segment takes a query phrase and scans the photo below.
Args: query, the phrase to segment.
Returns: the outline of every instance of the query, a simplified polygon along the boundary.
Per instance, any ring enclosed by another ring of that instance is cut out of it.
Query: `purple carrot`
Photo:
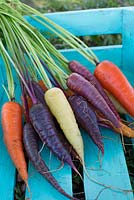
[[[99,127],[107,128],[113,130],[112,127],[111,127],[108,125],[104,123],[100,122],[98,122]]]
[[[35,95],[39,102],[43,104],[44,105],[45,104],[46,105],[44,97],[44,91],[40,85],[35,81],[31,81],[31,82],[33,86]]]
[[[73,91],[77,94],[84,97],[87,101],[97,109],[105,116],[107,120],[111,121],[114,126],[118,128],[120,127],[119,121],[109,107],[103,98],[95,87],[88,81],[83,77],[80,75],[76,73],[72,73],[67,80],[67,86]]]
[[[97,119],[98,125],[105,128],[112,129],[112,127],[107,121],[107,120],[97,114]]]
[[[81,75],[89,81],[99,92],[105,100],[109,107],[115,115],[116,116],[119,121],[120,119],[120,117],[117,111],[116,110],[115,106],[113,104],[104,90],[100,83],[92,73],[84,66],[79,63],[80,62],[75,61],[71,61],[70,63],[69,61],[69,67],[72,72],[75,72]]]
[[[45,143],[50,150],[61,160],[69,164],[79,176],[81,176],[73,163],[70,154],[62,143],[58,135],[59,134],[54,123],[53,118],[53,117],[47,106],[44,105],[40,103],[41,104],[37,104],[33,105],[29,112],[30,119],[34,128],[40,137],[43,143]]]
[[[22,103],[24,107],[26,120],[28,123],[30,121],[29,116],[29,110],[28,103],[26,95],[27,95],[25,88],[22,82],[21,83],[22,97]]]
[[[32,99],[33,105],[29,111],[29,114],[30,120],[35,130],[38,134],[44,145],[44,142],[48,148],[62,161],[68,163],[77,174],[81,177],[80,173],[79,173],[74,164],[71,158],[71,156],[70,154],[62,143],[58,135],[59,134],[55,126],[53,119],[53,117],[45,102],[43,105],[41,102],[40,104],[34,92],[31,91],[31,87],[33,87],[32,83],[30,86],[29,86],[25,78],[23,78],[24,82],[23,83],[31,99]],[[45,99],[43,100],[45,101]]]
[[[71,146],[67,140],[62,133],[60,133],[61,131],[59,126],[54,120],[55,125],[57,124],[56,130],[57,128],[59,133],[58,132],[57,137],[59,137],[59,139],[64,145],[68,152],[70,152],[72,156],[74,156],[76,158],[78,157],[77,152],[76,154],[75,150],[73,150]],[[44,95],[44,91],[38,83],[34,81],[32,81],[32,86],[33,84],[35,94],[41,104],[42,103],[45,107],[47,106],[45,102]]]
[[[97,123],[97,119],[95,113],[86,100],[82,96],[74,95],[68,98],[70,104],[74,112],[76,119],[77,120],[79,125],[87,132],[92,139],[93,141],[98,147],[101,151],[103,155],[104,153],[104,147],[102,139],[102,135],[101,134]]]
[[[23,130],[23,140],[26,152],[29,158],[33,165],[40,174],[47,179],[47,180],[55,189],[68,198],[74,200],[79,200],[77,199],[72,197],[64,191],[58,183],[56,179],[54,177],[49,171],[50,171],[46,164],[45,163],[42,159],[39,153],[38,152],[38,139],[37,134],[34,129],[30,123],[26,123]]]

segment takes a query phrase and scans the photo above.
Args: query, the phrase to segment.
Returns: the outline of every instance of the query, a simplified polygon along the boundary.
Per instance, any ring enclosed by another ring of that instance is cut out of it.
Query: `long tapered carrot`
[[[23,150],[22,137],[22,109],[20,105],[18,103],[14,102],[7,102],[3,105],[2,110],[2,124],[4,140],[5,144],[13,162],[15,165],[22,179],[27,183],[28,175],[27,171],[27,167]]]
[[[72,200],[77,200],[79,199],[75,198],[72,197],[63,190],[49,170],[49,169],[45,163],[42,159],[39,153],[37,152],[39,151],[38,144],[38,138],[37,134],[34,129],[30,123],[26,123],[23,130],[23,142],[24,140],[25,149],[29,158],[33,165],[36,169],[42,176],[46,178],[46,180],[50,182],[52,186],[56,189],[62,194],[68,198]]]
[[[94,72],[94,74],[98,80],[99,80],[103,87],[115,97],[127,111],[132,116],[134,116],[134,91],[132,87],[125,76],[124,75],[117,66],[112,63],[108,61],[104,61],[97,65],[97,66]]]
[[[105,92],[101,84],[100,83],[92,73],[87,68],[77,61],[74,60],[74,61],[69,62],[69,67],[71,70],[71,71],[79,74],[89,81],[98,91],[104,99],[111,110],[115,115],[119,121],[120,119],[120,117],[115,108],[113,104]]]
[[[61,89],[54,87],[56,88],[49,89],[45,94],[45,99],[48,106],[52,113],[55,117],[60,125],[60,126],[64,133],[67,139],[73,147],[78,154],[83,164],[84,162],[84,151],[83,140],[75,118],[74,114],[70,105]]]
[[[115,115],[111,110],[104,99],[100,94],[96,88],[88,81],[80,75],[76,73],[72,73],[67,80],[67,85],[69,88],[70,89],[77,94],[84,97],[87,101],[104,115],[115,127],[119,127],[119,121]]]

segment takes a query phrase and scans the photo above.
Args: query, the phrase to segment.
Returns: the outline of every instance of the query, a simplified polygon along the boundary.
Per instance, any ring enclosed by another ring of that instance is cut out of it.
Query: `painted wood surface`
[[[107,59],[114,63],[121,68],[121,60],[122,50],[122,46],[120,45],[112,45],[114,46],[109,46],[95,47],[91,48],[97,56],[98,57],[100,61],[107,60]],[[95,68],[96,67],[92,64],[81,55],[75,50],[74,50],[68,49],[70,50],[61,50],[61,52],[69,61],[73,60],[77,60],[79,61],[89,69],[93,72],[93,71]]]
[[[46,14],[46,16],[58,24],[62,26],[69,31],[75,35],[80,36],[89,35],[108,34],[116,34],[121,33],[122,29],[122,9],[120,8],[111,8],[109,9],[98,9],[78,11],[60,12],[48,14]],[[33,26],[37,28],[42,32],[48,32],[48,29],[47,29],[32,19],[31,20],[28,16],[26,18]]]
[[[123,11],[123,18],[122,35],[123,48],[122,51],[122,65],[124,69],[125,67],[128,71],[132,72],[133,71],[134,73],[134,7],[129,7],[131,8],[128,8],[124,10]]]
[[[125,159],[124,154],[122,148],[121,140],[119,135],[109,130],[103,128],[103,129],[100,130],[104,137],[104,157],[100,156],[100,159],[99,156],[98,151],[95,146],[90,139],[87,138],[86,134],[84,134],[85,148],[85,160],[87,169],[90,177],[96,181],[97,181],[108,186],[115,188],[118,188],[126,190],[131,190],[131,186],[128,173]],[[104,189],[104,187],[89,180],[89,179],[85,174],[84,178],[84,182],[86,199],[89,200],[95,200],[98,195],[98,200],[103,200],[107,199],[112,200],[114,199],[119,200],[133,200],[133,193],[127,193],[121,192],[117,189],[117,190]]]
[[[29,184],[32,195],[32,200],[43,200],[47,199],[52,200],[67,200],[67,198],[62,195],[49,184],[45,179],[45,178],[40,175],[33,167],[31,163],[30,162],[29,169]],[[58,170],[57,169],[61,166],[61,162],[53,155],[51,155],[49,150],[45,147],[41,155],[42,155],[42,157],[45,161],[50,169],[50,171],[53,170],[57,170],[57,171],[56,171],[52,173],[58,182],[61,186],[68,194],[72,195],[72,174],[71,170],[69,166],[65,164],[63,168],[62,169],[58,171]],[[30,195],[27,192],[26,196]]]

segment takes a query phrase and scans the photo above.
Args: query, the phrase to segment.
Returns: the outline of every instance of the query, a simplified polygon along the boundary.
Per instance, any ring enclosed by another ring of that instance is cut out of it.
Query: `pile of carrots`
[[[64,163],[68,164],[82,179],[81,175],[73,162],[73,158],[77,159],[82,164],[84,171],[88,176],[85,165],[84,158],[84,145],[81,133],[80,128],[84,129],[104,156],[105,152],[102,135],[100,129],[101,126],[112,130],[125,136],[134,138],[134,130],[123,123],[119,113],[127,114],[134,117],[134,91],[127,79],[123,74],[118,67],[109,61],[104,61],[100,62],[94,53],[78,38],[62,28],[37,11],[18,1],[12,3],[5,1],[0,2],[1,13],[1,29],[3,40],[0,40],[0,54],[5,65],[5,69],[7,76],[8,89],[3,86],[10,101],[3,105],[1,114],[2,118],[3,135],[4,141],[10,156],[21,177],[28,187],[28,178],[27,165],[24,152],[24,148],[29,159],[38,172],[51,183],[53,187],[66,197],[73,200],[78,200],[65,192],[52,174],[40,154],[39,147],[40,142],[48,147],[55,156]],[[95,66],[94,75],[87,68],[77,61],[69,61],[62,55],[55,48],[43,35],[25,20],[21,14],[21,10],[24,15],[26,11],[33,18],[54,33],[69,45],[75,49]],[[12,72],[13,67],[20,80],[22,91],[22,106],[15,101],[14,86],[14,80]],[[38,75],[41,80],[38,80]]]
[[[94,72],[94,75],[77,61],[73,61],[68,65],[72,72],[67,79],[68,92],[57,87],[47,88],[41,80],[37,82],[29,79],[25,84],[27,87],[23,85],[22,89],[23,93],[22,97],[23,101],[23,110],[22,106],[13,100],[4,104],[2,110],[2,122],[4,141],[10,155],[21,177],[25,182],[28,187],[28,177],[27,166],[23,149],[24,147],[29,159],[37,170],[42,175],[61,193],[70,199],[77,200],[77,198],[72,197],[63,190],[50,172],[47,166],[39,153],[39,148],[38,143],[39,139],[63,162],[69,164],[71,168],[75,170],[75,172],[81,176],[71,158],[79,159],[85,170],[84,159],[84,149],[83,140],[79,128],[80,125],[89,135],[104,155],[104,149],[102,137],[100,130],[100,126],[102,126],[110,128],[117,132],[129,137],[134,137],[134,131],[121,122],[121,119],[115,107],[114,102],[110,101],[109,94],[113,95],[116,100],[130,116],[134,117],[134,94],[133,89],[126,78],[119,69],[119,68],[109,61],[103,61],[102,63],[98,64]],[[25,114],[25,122],[23,127],[22,125],[22,115]]]

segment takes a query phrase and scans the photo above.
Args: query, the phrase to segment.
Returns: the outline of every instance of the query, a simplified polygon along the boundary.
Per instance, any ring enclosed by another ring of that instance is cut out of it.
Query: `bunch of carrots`
[[[0,5],[1,10],[0,13],[1,28],[3,35],[4,43],[0,39],[0,53],[3,59],[7,76],[8,89],[3,86],[8,97],[9,101],[3,105],[1,114],[2,118],[3,135],[5,144],[12,159],[20,175],[28,187],[28,177],[27,166],[23,149],[24,147],[29,159],[37,170],[43,176],[62,194],[72,200],[77,200],[77,198],[72,197],[63,190],[52,174],[39,152],[39,147],[38,142],[39,140],[49,148],[58,159],[67,164],[82,178],[78,170],[74,164],[72,158],[78,159],[83,166],[84,172],[88,175],[85,165],[84,158],[84,148],[83,139],[79,127],[83,128],[96,145],[96,146],[104,155],[104,149],[103,140],[100,129],[100,126],[112,129],[116,132],[128,137],[134,137],[134,131],[123,123],[119,115],[120,111],[133,117],[134,115],[134,90],[126,78],[116,65],[108,61],[102,61],[101,63],[91,50],[86,51],[83,47],[87,47],[84,43],[70,33],[47,18],[43,15],[31,8],[19,2],[19,9],[23,8],[23,12],[27,11],[31,14],[36,14],[37,16],[31,16],[36,20],[41,23],[55,33],[87,59],[96,66],[93,74],[85,67],[77,61],[69,61],[62,55],[55,48],[41,33],[37,31],[22,18],[24,17],[13,8],[18,5],[16,0],[13,7],[3,1]],[[21,83],[22,95],[22,106],[15,101],[14,80],[12,73],[12,69],[14,69]],[[23,113],[25,116],[25,122],[22,123]],[[42,80],[38,81],[37,74]]]
[[[89,135],[104,155],[104,149],[102,137],[100,130],[99,125],[108,127],[129,137],[134,137],[134,131],[122,123],[120,117],[111,101],[107,102],[99,92],[96,85],[99,85],[102,91],[104,92],[104,90],[101,86],[99,81],[91,74],[93,84],[89,81],[79,74],[74,72],[68,77],[67,83],[69,90],[67,91],[63,90],[58,87],[47,88],[42,81],[29,80],[27,82],[25,78],[22,79],[22,89],[23,93],[22,97],[23,101],[23,108],[25,115],[25,124],[22,128],[22,106],[12,100],[4,104],[2,110],[2,121],[4,140],[10,155],[20,175],[27,185],[28,176],[25,158],[23,150],[23,144],[30,160],[39,173],[40,173],[61,193],[70,199],[77,199],[72,197],[71,197],[63,190],[50,172],[47,166],[39,153],[38,139],[41,139],[42,143],[46,145],[62,162],[69,164],[72,169],[81,176],[75,166],[72,160],[72,156],[80,161],[85,170],[84,161],[84,149],[82,137],[78,125],[82,127]],[[77,62],[72,61],[79,66],[83,67]],[[109,100],[108,96],[104,93],[106,98]],[[99,103],[96,102],[95,96],[97,98]],[[108,103],[112,104],[112,110],[111,108]],[[59,126],[55,125],[58,121]],[[55,117],[56,121],[54,120],[53,116]],[[99,104],[99,107],[96,106]]]

